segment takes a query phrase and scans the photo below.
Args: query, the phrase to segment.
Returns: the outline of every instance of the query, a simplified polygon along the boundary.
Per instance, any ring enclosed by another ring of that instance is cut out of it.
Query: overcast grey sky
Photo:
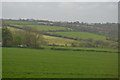
[[[15,19],[22,18],[30,18],[46,20],[59,21],[72,21],[89,22],[87,23],[96,22],[117,22],[118,8],[117,2],[3,2],[2,5],[2,17],[5,18],[17,18]]]

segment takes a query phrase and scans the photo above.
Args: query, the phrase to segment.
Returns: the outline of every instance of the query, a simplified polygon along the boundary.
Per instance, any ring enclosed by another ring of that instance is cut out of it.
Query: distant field
[[[22,27],[32,27],[38,29],[36,30],[45,31],[50,31],[63,30],[68,30],[68,28],[56,26],[52,26],[40,25],[15,25],[13,26]]]
[[[48,42],[48,44],[53,44],[53,43],[57,45],[63,45],[68,44],[68,46],[72,43],[74,43],[79,42],[74,40],[63,38],[51,36],[43,35],[44,39],[44,40]],[[14,32],[14,31],[19,30],[21,29],[11,28],[13,27],[8,27],[10,30]]]
[[[49,36],[43,35],[43,36],[45,39],[49,44],[54,44],[52,43],[59,45],[67,44],[70,45],[72,43],[78,42],[77,41],[69,39],[57,37]]]
[[[82,39],[90,39],[88,38],[94,39],[98,39],[105,40],[107,38],[105,36],[92,33],[86,32],[48,32],[49,34],[60,35],[64,37],[68,37]]]
[[[62,27],[56,26],[50,26],[42,25],[38,25],[38,23],[33,21],[32,22],[28,21],[3,21],[4,24],[8,24],[19,27],[33,27],[41,31],[46,31],[53,30],[51,31],[58,30],[68,30],[69,28]]]
[[[2,56],[3,62],[3,78],[116,78],[118,73],[117,71],[118,65],[118,55],[115,53],[102,53],[96,52],[78,51],[62,51],[46,49],[40,50],[34,49],[16,48],[3,48],[3,58]]]
[[[25,21],[3,21],[2,23],[6,24],[15,25],[29,25],[27,24],[31,25],[29,24],[33,25],[31,24],[37,24],[35,22]]]

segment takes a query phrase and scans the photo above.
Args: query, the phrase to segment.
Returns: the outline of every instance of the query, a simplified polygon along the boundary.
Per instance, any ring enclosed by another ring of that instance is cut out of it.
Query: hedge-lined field
[[[117,61],[118,55],[115,53],[100,52],[96,52],[88,51],[90,52],[84,51],[66,51],[58,50],[42,49],[40,50],[36,49],[18,48],[3,48],[3,78],[68,78],[66,77],[73,78],[113,78],[117,77],[117,67],[118,69]]]
[[[92,33],[86,32],[48,32],[49,34],[58,35],[65,37],[68,37],[82,39],[90,39],[88,38],[92,39],[96,39],[105,40],[107,38],[105,36]]]
[[[68,28],[56,26],[52,26],[42,25],[15,25],[13,26],[20,27],[31,27],[41,31],[50,31],[63,30],[68,30]]]
[[[58,37],[51,36],[43,35],[44,39],[49,43],[47,44],[51,44],[62,45],[68,44],[68,46],[72,44],[70,43],[78,43],[78,41],[70,39],[69,39]]]
[[[29,24],[34,25],[38,23],[31,21],[33,22],[29,21],[12,21],[8,20],[7,22],[7,20],[2,22],[3,24],[16,25],[29,25],[27,24],[31,25]]]
[[[41,31],[50,31],[63,30],[69,30],[69,28],[62,27],[58,26],[52,26],[44,25],[40,25],[36,22],[32,21],[3,21],[4,24],[7,24],[18,27],[32,27],[37,29]]]

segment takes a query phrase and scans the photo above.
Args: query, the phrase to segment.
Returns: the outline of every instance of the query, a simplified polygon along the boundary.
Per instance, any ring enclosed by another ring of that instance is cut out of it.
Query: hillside
[[[86,32],[47,32],[50,34],[63,36],[61,37],[67,37],[81,39],[99,39],[106,40],[106,37],[105,36],[92,33]]]
[[[68,28],[56,26],[52,26],[44,25],[12,25],[14,26],[23,28],[26,27],[30,27],[35,28],[40,31],[60,31],[61,30],[62,31],[70,29]]]
[[[115,32],[112,34],[116,34],[116,26],[115,29],[113,27],[117,24],[98,24],[90,25],[86,24],[74,23],[57,22],[43,21],[41,22],[37,20],[31,21],[23,20],[25,21],[21,20],[4,20],[3,22],[3,26],[5,26],[9,27],[12,31],[13,33],[15,29],[16,30],[21,30],[19,29],[23,30],[27,27],[30,27],[35,29],[41,33],[39,34],[42,34],[44,38],[44,40],[46,40],[48,44],[48,45],[55,46],[66,46],[83,47],[90,47],[107,48],[105,47],[117,49],[118,47],[118,42],[116,41],[117,39],[116,37],[111,35],[111,32],[108,31],[110,31]],[[109,36],[105,34],[108,34],[109,32],[110,34]],[[109,25],[109,29],[108,27]],[[105,31],[106,29],[106,33]]]

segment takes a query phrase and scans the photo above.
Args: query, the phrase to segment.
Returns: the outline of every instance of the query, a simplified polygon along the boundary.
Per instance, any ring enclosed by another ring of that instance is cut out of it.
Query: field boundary
[[[92,50],[84,49],[73,49],[65,48],[61,48],[51,47],[51,48],[47,48],[52,50],[67,51],[85,51],[89,52],[87,51],[92,52],[102,52],[115,53],[120,53],[118,50],[118,52],[116,51],[110,51],[100,50],[96,50],[90,49]],[[17,47],[14,46],[10,47],[5,47],[8,48],[19,48],[32,49],[42,50],[46,49],[48,49],[44,47],[34,48],[22,47]],[[3,46],[3,48],[4,48],[4,47]]]
[[[71,49],[59,48],[50,48],[53,50],[57,50],[70,51],[85,51],[98,52],[103,52],[116,53],[120,53],[120,52],[108,51],[106,51],[102,50],[104,51],[100,50],[89,50],[85,49],[87,50],[83,49]]]
[[[83,73],[40,73],[36,72],[38,73],[32,72],[33,73],[29,72],[6,72],[8,73],[4,72],[2,73],[5,74],[63,74],[76,75],[87,75]],[[101,75],[108,76],[115,76],[117,75],[109,74],[86,74],[88,75],[92,75],[97,76]]]

